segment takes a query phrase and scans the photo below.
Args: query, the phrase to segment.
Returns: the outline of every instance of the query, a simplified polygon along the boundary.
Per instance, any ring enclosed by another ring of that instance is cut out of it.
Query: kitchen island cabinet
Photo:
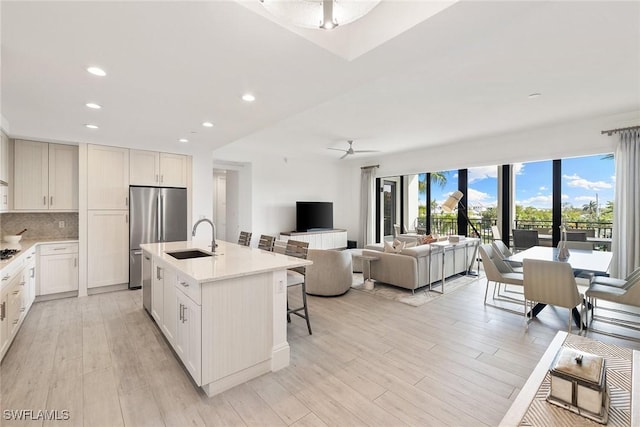
[[[287,341],[286,298],[286,269],[312,264],[307,260],[290,257],[218,240],[219,245],[214,256],[178,260],[167,253],[198,249],[208,253],[207,242],[172,242],[140,245],[146,256],[152,259],[153,265],[162,266],[163,290],[162,301],[158,301],[160,294],[152,289],[151,311],[157,323],[158,306],[162,305],[162,321],[157,324],[196,383],[210,396],[217,394],[265,373],[281,369],[289,365],[289,346]],[[176,324],[174,338],[167,336],[166,329]],[[166,284],[170,282],[174,283],[170,290]]]

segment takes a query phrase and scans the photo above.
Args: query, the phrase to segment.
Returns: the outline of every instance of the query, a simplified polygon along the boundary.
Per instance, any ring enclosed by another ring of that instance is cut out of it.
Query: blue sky
[[[614,176],[614,163],[613,159],[602,160],[603,155],[563,159],[562,166],[562,203],[569,203],[575,207],[580,207],[596,199],[596,193],[601,207],[605,206],[607,201],[613,201],[615,183]],[[516,204],[526,206],[532,206],[538,208],[551,208],[552,192],[552,161],[535,162],[514,164],[515,174]],[[493,166],[469,168],[469,205],[480,209],[497,205],[497,167]],[[436,185],[432,186],[432,198],[436,200],[438,205],[442,204],[450,194],[457,189],[457,170],[448,172],[447,184],[442,188]],[[421,195],[420,204],[424,203],[424,197]]]

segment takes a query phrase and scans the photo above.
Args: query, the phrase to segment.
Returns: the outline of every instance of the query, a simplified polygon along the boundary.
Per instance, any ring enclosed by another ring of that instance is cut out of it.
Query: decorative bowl
[[[22,236],[23,235],[4,235],[3,238],[4,242],[9,243],[17,243],[21,240]]]

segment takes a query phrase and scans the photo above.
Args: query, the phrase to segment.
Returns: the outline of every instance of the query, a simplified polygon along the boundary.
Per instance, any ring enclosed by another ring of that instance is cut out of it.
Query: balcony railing
[[[604,221],[599,222],[589,221],[569,221],[565,223],[568,229],[592,231],[593,236],[599,238],[611,238],[613,225],[612,222]],[[459,234],[457,224],[456,218],[446,217],[439,217],[434,215],[431,219],[432,223],[431,228],[432,232],[442,235],[452,235]],[[520,220],[515,220],[515,228],[522,229],[534,229],[538,230],[540,234],[552,234],[552,221],[542,220]],[[493,235],[490,227],[497,224],[497,219],[483,219],[471,218],[470,220],[480,233],[483,242],[487,243],[493,240]],[[416,231],[422,234],[426,233],[426,217],[418,217]],[[467,235],[471,236],[474,234],[471,226],[468,225]]]

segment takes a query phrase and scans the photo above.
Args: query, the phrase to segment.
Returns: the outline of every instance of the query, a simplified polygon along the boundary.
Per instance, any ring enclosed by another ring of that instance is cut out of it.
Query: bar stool
[[[252,233],[251,232],[241,231],[240,234],[238,241],[238,244],[242,246],[250,246]]]
[[[258,248],[267,251],[272,252],[274,247],[275,237],[267,235],[261,235],[260,238],[258,245]]]
[[[291,314],[294,314],[306,320],[308,330],[310,335],[312,334],[308,312],[305,279],[305,267],[296,268],[287,270],[287,288],[295,286],[301,286],[302,296],[302,307],[290,308],[288,301],[288,293],[287,296],[287,320],[289,324],[291,321]],[[305,259],[307,258],[308,248],[309,243],[292,240],[288,240],[285,252],[285,255]],[[304,311],[304,314],[299,312]]]

